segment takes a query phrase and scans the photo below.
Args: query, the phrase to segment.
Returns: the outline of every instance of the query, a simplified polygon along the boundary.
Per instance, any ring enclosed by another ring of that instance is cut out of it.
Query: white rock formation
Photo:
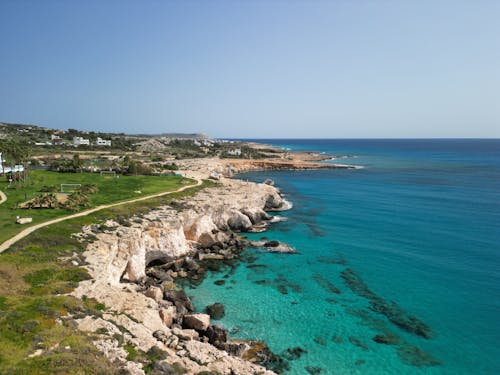
[[[168,363],[179,362],[193,374],[203,371],[218,371],[223,374],[274,374],[262,367],[231,356],[207,343],[190,340],[175,334],[176,330],[169,330],[176,312],[170,307],[162,305],[158,291],[152,289],[145,295],[138,292],[136,284],[128,283],[141,280],[145,275],[145,268],[151,262],[158,259],[169,260],[194,253],[199,245],[208,247],[227,238],[223,232],[229,228],[237,230],[249,230],[253,224],[268,218],[264,210],[281,210],[290,206],[280,195],[276,188],[269,185],[222,179],[222,186],[205,190],[180,202],[187,206],[181,213],[169,207],[161,207],[152,211],[141,219],[132,220],[130,226],[106,225],[115,230],[96,234],[97,240],[90,244],[84,254],[91,280],[82,281],[73,294],[78,297],[87,296],[105,304],[109,312],[102,317],[105,321],[124,327],[132,334],[128,341],[145,352],[155,345],[169,352]],[[163,331],[167,341],[154,337],[153,332]],[[82,329],[89,329],[89,322],[81,322]],[[90,233],[90,227],[84,230]],[[102,348],[109,348],[107,343]]]

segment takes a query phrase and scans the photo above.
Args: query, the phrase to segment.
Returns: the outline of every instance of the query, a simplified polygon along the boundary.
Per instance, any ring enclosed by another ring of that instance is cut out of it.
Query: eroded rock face
[[[81,282],[73,294],[78,297],[89,297],[105,304],[108,311],[103,315],[103,319],[127,330],[130,334],[127,338],[128,342],[144,352],[156,347],[168,352],[168,362],[180,364],[194,374],[204,371],[217,371],[223,374],[274,374],[260,366],[232,356],[208,343],[197,340],[208,340],[221,345],[226,343],[228,333],[219,327],[210,326],[210,316],[205,314],[193,314],[194,307],[185,293],[176,289],[171,280],[188,272],[195,273],[201,268],[196,259],[219,257],[225,250],[221,246],[215,254],[210,250],[197,254],[201,249],[216,248],[218,244],[229,242],[231,246],[238,246],[238,241],[230,231],[248,231],[256,224],[269,219],[264,209],[281,209],[288,206],[275,187],[267,185],[222,179],[223,186],[200,192],[195,196],[179,202],[186,208],[180,212],[168,206],[158,208],[141,217],[133,217],[127,226],[112,222],[106,223],[106,230],[101,233],[91,232],[97,239],[88,246],[84,256],[91,279]],[[166,263],[172,264],[171,268],[155,269],[151,266]],[[178,324],[182,323],[199,331],[188,329],[181,330]],[[149,274],[153,273],[157,281],[153,283],[146,273],[146,268]],[[178,261],[182,262],[184,268],[175,268]]]

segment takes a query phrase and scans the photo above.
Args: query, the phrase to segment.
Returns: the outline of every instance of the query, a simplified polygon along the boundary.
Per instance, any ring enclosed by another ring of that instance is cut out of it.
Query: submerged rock
[[[379,334],[373,337],[373,341],[381,344],[392,345],[398,344],[401,340],[398,336],[394,335],[389,335]]]
[[[223,318],[225,314],[225,310],[223,304],[221,303],[214,303],[214,304],[207,306],[206,309],[207,313],[209,314],[211,318],[217,320]]]
[[[334,284],[322,276],[318,274],[313,274],[313,278],[322,288],[331,293],[338,294],[342,293],[341,292]]]
[[[343,341],[342,337],[338,335],[334,335],[332,338],[332,341],[337,344],[341,344]]]
[[[388,302],[384,300],[368,288],[368,287],[360,277],[351,269],[349,268],[341,272],[341,275],[348,287],[357,295],[367,298],[370,302],[371,309],[376,312],[384,315],[393,323],[402,329],[406,331],[428,339],[433,337],[433,332],[429,326],[414,316],[409,314],[394,302]]]
[[[282,354],[283,357],[287,360],[295,360],[299,359],[302,355],[307,353],[308,352],[304,349],[300,347],[292,347],[294,348],[289,348],[285,350]]]
[[[311,366],[306,366],[305,369],[309,374],[313,375],[317,375],[322,373],[323,371],[323,369],[319,367]]]
[[[412,345],[403,345],[398,347],[397,351],[398,355],[404,363],[415,367],[434,366],[440,365],[441,363],[440,361],[431,355]]]
[[[290,365],[284,359],[272,352],[266,344],[262,342],[252,341],[247,341],[248,346],[247,349],[241,354],[242,358],[249,361],[249,362],[258,364],[263,366],[270,370],[281,373],[290,369]]]
[[[212,325],[208,327],[208,328],[204,333],[204,334],[208,339],[210,344],[212,344],[215,346],[220,348],[222,344],[223,344],[227,342],[227,331],[221,327],[217,325]]]
[[[364,343],[358,339],[354,337],[350,336],[352,337],[349,337],[349,341],[354,345],[362,349],[362,350],[366,351],[368,350],[368,346]]]
[[[332,257],[320,256],[316,259],[321,263],[331,264],[346,265],[347,263],[347,261],[342,256],[336,257]]]
[[[318,345],[325,346],[326,346],[326,339],[324,337],[318,336],[314,338],[314,342],[318,344]]]

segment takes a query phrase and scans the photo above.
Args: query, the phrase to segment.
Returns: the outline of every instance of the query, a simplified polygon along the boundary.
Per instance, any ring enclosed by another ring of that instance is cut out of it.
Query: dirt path
[[[121,205],[132,203],[175,193],[183,191],[190,188],[198,186],[202,184],[202,180],[197,179],[195,185],[187,185],[173,191],[164,192],[120,202],[99,206],[67,216],[62,217],[34,225],[23,230],[16,235],[7,240],[0,245],[0,253],[1,253],[20,240],[35,231],[46,226],[67,220],[88,215],[97,211]],[[0,195],[4,194],[0,191]]]
[[[4,203],[7,199],[7,197],[1,190],[0,192],[0,204]]]

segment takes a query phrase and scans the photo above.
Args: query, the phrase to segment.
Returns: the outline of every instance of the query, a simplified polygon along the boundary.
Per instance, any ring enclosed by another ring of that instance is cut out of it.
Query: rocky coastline
[[[79,317],[76,321],[81,330],[103,334],[94,344],[128,374],[145,374],[140,362],[131,360],[122,344],[131,346],[137,351],[145,353],[158,350],[164,354],[155,363],[153,370],[157,373],[174,373],[201,374],[274,374],[287,365],[281,358],[273,353],[262,342],[228,339],[228,332],[213,322],[224,314],[223,304],[208,305],[203,313],[196,313],[193,304],[180,286],[184,283],[200,283],[207,272],[216,270],[224,265],[234,266],[246,246],[258,247],[277,253],[295,253],[294,249],[276,241],[248,242],[240,233],[263,230],[280,218],[267,213],[289,209],[292,205],[283,198],[279,190],[269,181],[260,184],[221,178],[218,187],[206,189],[193,197],[180,200],[170,206],[159,207],[144,215],[133,215],[126,223],[109,220],[102,224],[87,226],[78,236],[83,240],[91,240],[82,260],[92,279],[81,282],[72,294],[79,298],[93,298],[106,305],[106,309],[101,317],[89,316]],[[123,339],[116,338],[119,333]]]

